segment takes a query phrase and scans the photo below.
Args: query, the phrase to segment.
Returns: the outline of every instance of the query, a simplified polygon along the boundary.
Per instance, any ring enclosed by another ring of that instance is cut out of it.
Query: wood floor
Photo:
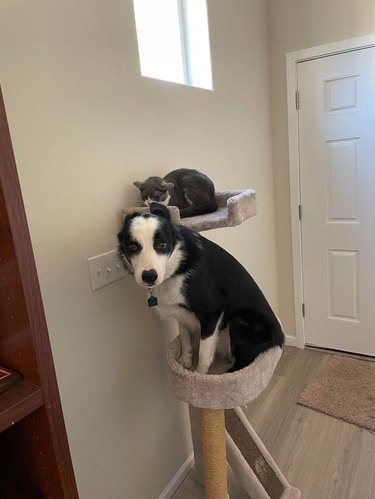
[[[291,347],[285,347],[282,357],[269,386],[261,396],[244,409],[250,421],[290,483],[301,490],[303,499],[375,499],[375,435],[370,432],[297,404],[296,400],[299,394],[327,361],[331,354],[313,350],[303,350]],[[204,497],[203,493],[193,486],[192,480],[189,476],[174,497],[181,499]],[[244,497],[243,491],[239,490],[230,497]]]

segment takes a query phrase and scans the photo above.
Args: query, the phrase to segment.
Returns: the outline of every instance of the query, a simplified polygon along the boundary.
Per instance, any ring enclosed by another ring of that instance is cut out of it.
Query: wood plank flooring
[[[281,360],[268,387],[259,398],[247,406],[244,410],[250,421],[290,483],[301,490],[303,499],[375,499],[375,435],[363,429],[297,404],[296,400],[299,394],[327,361],[332,354],[313,350],[303,350],[291,347],[285,347]],[[204,497],[201,490],[195,490],[192,478],[188,477],[175,495],[175,499],[188,499]],[[245,493],[235,486],[231,497],[243,498]]]

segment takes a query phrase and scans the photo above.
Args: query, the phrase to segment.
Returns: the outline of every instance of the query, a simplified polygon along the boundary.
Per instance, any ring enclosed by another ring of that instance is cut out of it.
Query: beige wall
[[[278,273],[279,309],[281,319],[288,334],[295,334],[294,305],[291,236],[289,186],[288,146],[286,86],[286,53],[297,50],[361,36],[375,32],[375,1],[369,0],[269,0],[269,54],[272,121],[273,161],[275,201]]]
[[[129,277],[92,293],[86,259],[115,247],[121,207],[136,202],[137,192],[131,184],[152,174],[163,174],[176,167],[195,167],[203,170],[215,180],[218,189],[253,187],[258,191],[259,215],[239,227],[207,233],[237,256],[254,275],[273,305],[277,308],[276,264],[267,54],[267,13],[265,0],[209,0],[214,93],[140,77],[131,0],[34,0],[0,0],[0,75],[37,264],[71,450],[81,499],[153,499],[158,496],[191,451],[185,406],[176,402],[167,387],[164,370],[164,351],[173,332],[162,326],[147,307],[144,293]]]

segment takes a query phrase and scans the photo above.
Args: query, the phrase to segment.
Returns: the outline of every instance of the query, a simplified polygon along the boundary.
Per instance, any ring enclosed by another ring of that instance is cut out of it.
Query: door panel
[[[327,176],[326,180],[327,184],[327,222],[357,222],[358,190],[358,183],[357,179],[358,175],[358,138],[327,141],[327,149],[326,153],[327,161]]]
[[[375,307],[372,299],[375,293],[375,47],[298,63],[298,86],[300,94],[299,126],[300,156],[300,181],[302,212],[302,248],[306,343],[313,345],[375,356]]]
[[[338,250],[328,250],[328,317],[331,318],[358,321],[359,300],[358,291],[358,251]]]

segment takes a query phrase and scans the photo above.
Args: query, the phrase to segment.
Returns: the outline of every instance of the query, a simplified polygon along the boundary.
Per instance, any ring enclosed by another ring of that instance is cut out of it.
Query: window
[[[165,80],[208,89],[212,89],[212,81],[206,0],[134,0],[134,7],[141,71],[143,76]]]

